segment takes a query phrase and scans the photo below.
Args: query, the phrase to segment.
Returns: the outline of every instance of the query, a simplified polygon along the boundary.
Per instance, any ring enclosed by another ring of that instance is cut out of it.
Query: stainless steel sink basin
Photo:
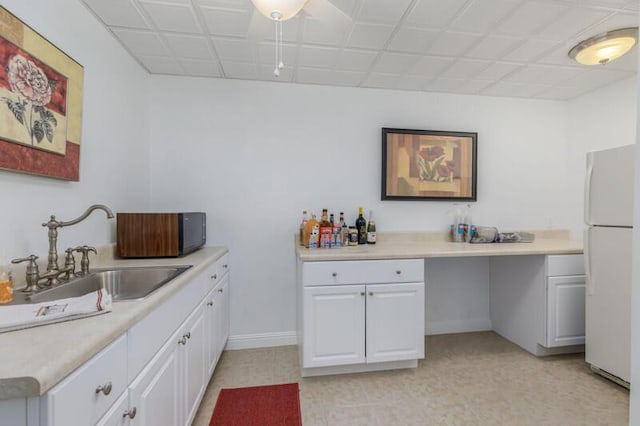
[[[80,296],[104,288],[112,295],[113,301],[134,300],[143,299],[191,267],[191,265],[184,266],[158,267],[137,267],[96,270],[84,277],[78,278],[50,289],[39,292],[25,298],[25,303],[37,303],[66,298]]]

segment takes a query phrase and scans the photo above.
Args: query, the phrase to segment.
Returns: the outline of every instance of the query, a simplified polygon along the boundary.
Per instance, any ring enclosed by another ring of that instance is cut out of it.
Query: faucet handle
[[[79,275],[87,275],[89,272],[89,260],[88,253],[91,252],[97,254],[96,248],[86,245],[78,246],[73,250],[82,253],[81,263],[80,261],[81,269]]]
[[[17,264],[28,261],[29,263],[28,267],[30,267],[35,264],[36,264],[36,261],[39,257],[35,255],[31,255],[24,258],[18,258],[11,260],[12,265],[13,264]]]
[[[29,262],[26,268],[26,280],[27,286],[20,291],[31,293],[42,287],[38,286],[38,283],[40,277],[39,273],[39,269],[36,260],[39,258],[33,254],[25,258],[18,258],[11,261],[14,264],[18,264],[24,262]]]
[[[96,254],[97,254],[96,248],[91,246],[85,245],[81,246],[79,246],[72,250],[82,253],[84,255],[86,254],[84,253],[92,252]]]

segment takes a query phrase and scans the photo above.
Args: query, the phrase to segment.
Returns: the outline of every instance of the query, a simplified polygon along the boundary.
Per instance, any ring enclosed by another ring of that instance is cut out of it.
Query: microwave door
[[[181,237],[179,239],[179,251],[182,255],[188,253],[204,245],[206,241],[206,228],[205,215],[201,213],[182,213],[179,221],[180,227],[179,232]]]

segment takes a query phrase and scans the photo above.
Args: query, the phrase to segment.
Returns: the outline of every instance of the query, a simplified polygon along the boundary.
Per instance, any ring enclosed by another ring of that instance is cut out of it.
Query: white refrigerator
[[[621,147],[588,153],[585,192],[585,229],[584,247],[586,267],[586,351],[585,358],[595,372],[628,387],[630,380],[630,335],[631,301],[633,194],[635,145]]]

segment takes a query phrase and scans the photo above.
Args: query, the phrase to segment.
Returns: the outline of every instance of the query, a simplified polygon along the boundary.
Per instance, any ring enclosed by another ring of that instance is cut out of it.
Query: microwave
[[[122,258],[140,258],[179,257],[188,254],[203,246],[206,242],[206,214],[202,212],[189,212],[187,213],[117,213],[117,255]]]

